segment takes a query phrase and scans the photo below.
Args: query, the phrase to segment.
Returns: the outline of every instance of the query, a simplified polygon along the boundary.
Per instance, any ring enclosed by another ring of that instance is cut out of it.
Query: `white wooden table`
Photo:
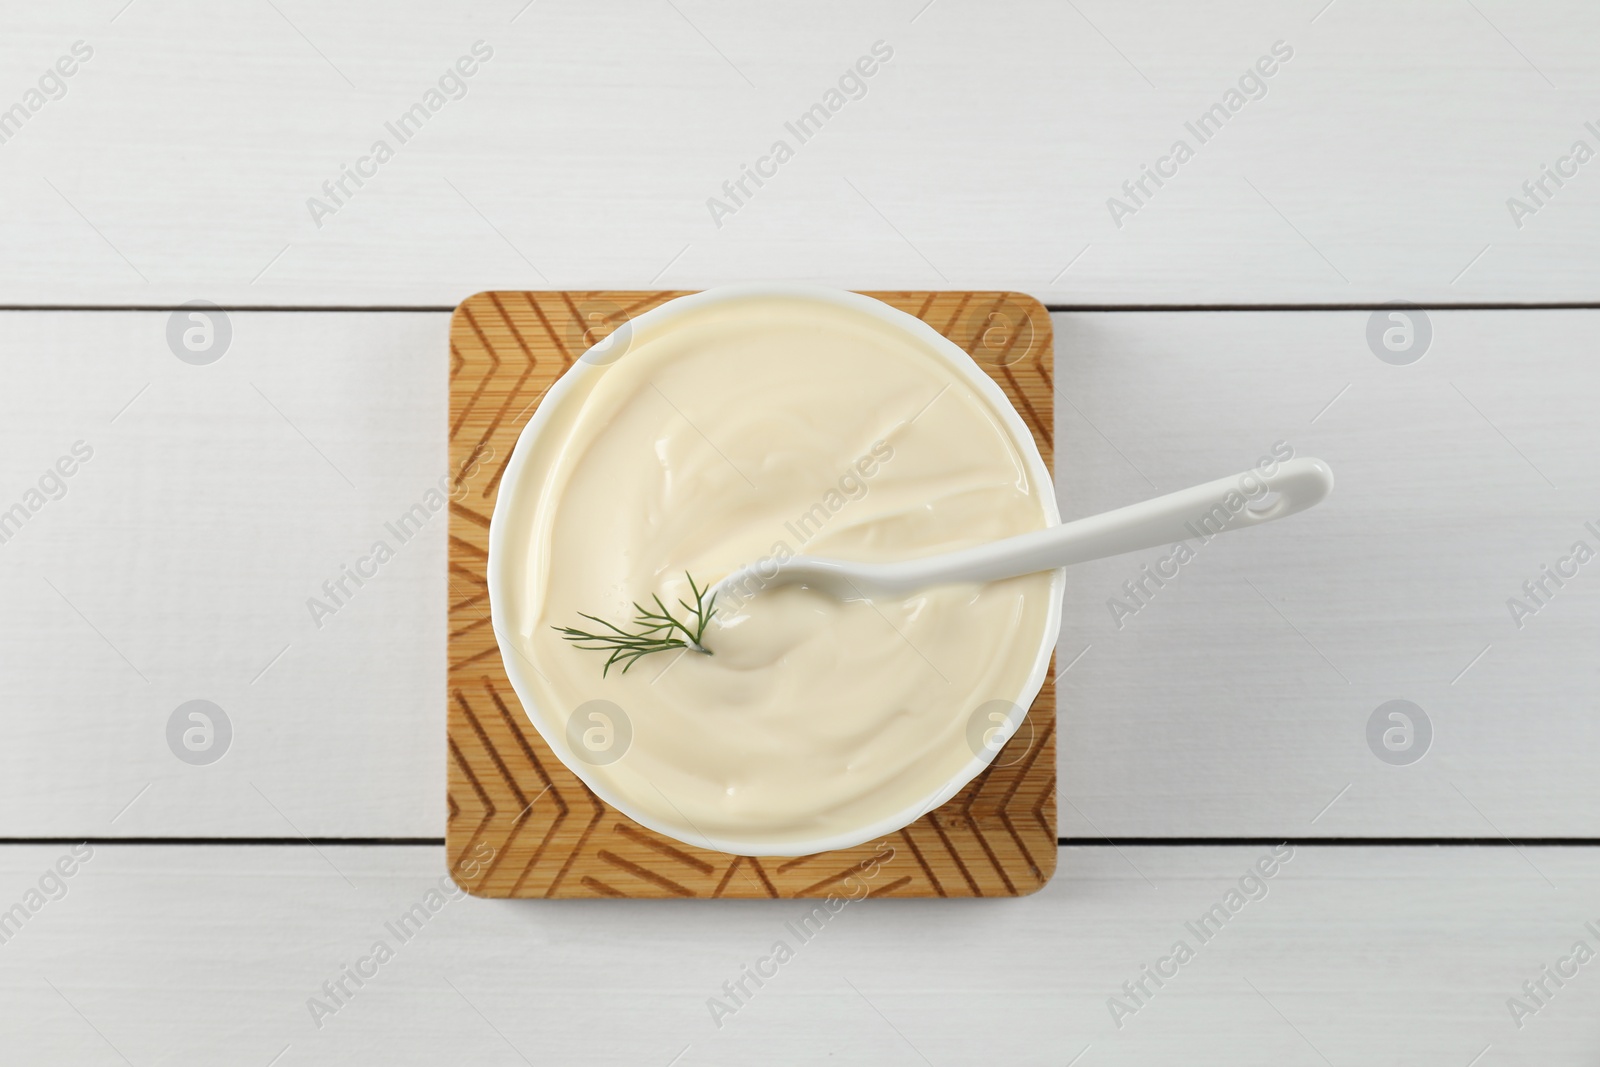
[[[900,2],[777,10],[702,0],[585,5],[499,0],[470,6],[101,0],[0,11],[0,897],[0,1062],[83,1064],[555,1063],[698,1064],[1594,1064],[1600,1045],[1600,787],[1600,562],[1578,562],[1575,542],[1600,550],[1596,351],[1600,276],[1600,10],[1576,0],[1184,4]],[[443,875],[444,527],[429,527],[320,628],[304,602],[443,473],[447,310],[481,288],[696,287],[752,278],[806,279],[853,288],[1016,287],[1056,312],[1058,490],[1065,515],[1085,515],[1245,467],[1277,446],[1330,461],[1339,489],[1317,513],[1211,546],[1137,601],[1123,590],[1160,551],[1074,569],[1061,642],[1061,873],[1039,896],[1006,902],[867,902],[847,909],[746,1003],[723,991],[805,909],[794,903],[447,902],[404,942],[386,931]],[[220,706],[231,728],[224,759],[201,765],[175,757],[168,722],[192,699]],[[196,299],[228,308],[221,358],[181,360],[168,336],[174,308]],[[1412,702],[1410,748],[1381,743],[1393,700]],[[787,127],[833,90],[839,107],[801,142]],[[1193,926],[1233,890],[1239,907],[1220,931]],[[1287,841],[1294,851],[1269,880],[1245,877]]]

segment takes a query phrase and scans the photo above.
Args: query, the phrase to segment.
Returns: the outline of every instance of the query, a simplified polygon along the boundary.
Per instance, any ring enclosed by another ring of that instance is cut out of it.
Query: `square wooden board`
[[[1057,857],[1054,663],[1026,721],[990,767],[945,805],[882,841],[805,857],[743,858],[687,845],[644,829],[602,802],[562,765],[526,718],[504,671],[490,619],[486,578],[488,530],[498,488],[518,435],[549,387],[587,348],[623,322],[683,292],[480,292],[457,307],[451,323],[449,434],[453,487],[449,530],[448,743],[448,854],[453,875],[469,892],[486,897],[942,897],[1019,896],[1038,891],[1054,873]],[[868,294],[923,319],[970,353],[1003,390],[1031,429],[1047,464],[1053,460],[1053,341],[1049,315],[1033,298],[1009,292],[877,292]]]

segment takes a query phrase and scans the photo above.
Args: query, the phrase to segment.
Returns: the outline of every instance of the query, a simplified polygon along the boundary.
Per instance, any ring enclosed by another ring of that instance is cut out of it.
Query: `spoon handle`
[[[1209,540],[1213,535],[1279,519],[1314,506],[1327,496],[1334,485],[1330,467],[1317,458],[1287,460],[1270,476],[1251,470],[1079,520],[950,553],[890,564],[881,568],[882,583],[905,591],[939,583],[993,581],[1188,540]]]

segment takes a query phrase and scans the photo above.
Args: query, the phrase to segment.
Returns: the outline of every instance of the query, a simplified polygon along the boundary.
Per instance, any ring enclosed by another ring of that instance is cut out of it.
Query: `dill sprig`
[[[678,603],[687,614],[687,621],[675,617],[659,595],[653,595],[654,611],[634,602],[636,617],[630,631],[598,617],[580,612],[581,616],[605,628],[602,632],[591,632],[571,627],[552,627],[580,649],[609,652],[609,656],[603,668],[603,678],[607,675],[611,666],[621,663],[624,675],[639,658],[658,652],[683,649],[707,655],[714,654],[703,643],[704,634],[714,612],[716,596],[709,586],[703,589],[697,586],[691,575],[685,572],[696,603],[692,605],[680,599]]]

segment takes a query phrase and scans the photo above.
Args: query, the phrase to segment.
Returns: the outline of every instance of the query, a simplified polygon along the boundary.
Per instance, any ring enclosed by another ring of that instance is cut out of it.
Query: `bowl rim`
[[[506,636],[511,633],[504,589],[512,504],[538,441],[569,394],[590,375],[603,373],[611,361],[586,360],[580,355],[552,384],[521,431],[500,481],[490,525],[486,576],[492,624],[504,669],[525,715],[563,765],[600,799],[636,823],[680,842],[735,855],[797,857],[853,847],[890,835],[942,805],[991,764],[993,757],[975,755],[935,792],[901,810],[850,830],[802,841],[731,840],[711,837],[692,827],[675,826],[632,808],[567,750],[564,724],[534,700],[526,667]],[[674,298],[627,320],[634,330],[655,329],[710,305],[769,297],[822,301],[865,313],[907,333],[930,348],[987,401],[1008,432],[1035,484],[1046,490],[1039,494],[1048,527],[1061,523],[1052,476],[1029,429],[999,386],[966,351],[921,319],[868,295],[808,283],[748,282],[715,287]],[[1054,569],[1045,624],[1029,675],[1012,704],[1012,736],[1019,731],[1045,680],[1058,641],[1063,611],[1066,570]]]

